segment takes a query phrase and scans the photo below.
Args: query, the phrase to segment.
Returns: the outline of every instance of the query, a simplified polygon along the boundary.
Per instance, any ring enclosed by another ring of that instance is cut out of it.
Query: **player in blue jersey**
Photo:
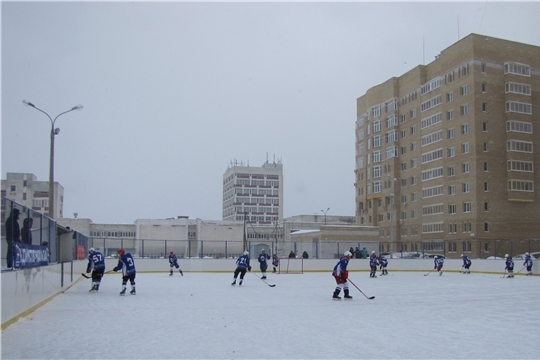
[[[513,272],[514,268],[514,263],[512,259],[512,256],[510,256],[507,254],[505,254],[505,270],[507,270],[508,274],[507,278],[513,278],[514,276]]]
[[[177,255],[172,251],[171,251],[169,256],[170,270],[170,276],[173,276],[173,267],[174,267],[179,270],[179,272],[183,277],[183,273],[179,266],[178,261]]]
[[[341,297],[339,295],[342,288],[344,291],[344,299],[352,299],[352,296],[349,295],[348,276],[348,272],[347,268],[349,260],[352,258],[352,253],[349,251],[345,251],[344,255],[335,266],[332,273],[336,281],[337,285],[334,291],[333,296],[333,300],[341,300]]]
[[[463,267],[463,273],[466,274],[470,274],[470,267],[472,263],[472,262],[466,255],[462,254],[461,255],[463,262],[462,269]]]
[[[375,251],[372,251],[369,259],[369,263],[371,271],[370,272],[370,278],[374,278],[378,277],[376,275],[377,266],[379,265],[377,257]]]
[[[103,255],[98,251],[96,251],[93,247],[88,250],[89,257],[88,255],[88,263],[86,273],[92,272],[92,287],[88,292],[97,292],[99,289],[100,283],[105,271],[105,263]]]
[[[266,255],[265,249],[262,249],[261,252],[258,257],[258,261],[260,265],[260,268],[262,275],[261,279],[266,279],[266,271],[268,266],[267,263],[267,259],[271,258],[270,257],[267,253]]]
[[[119,295],[125,295],[128,279],[131,285],[130,295],[136,295],[135,282],[136,272],[134,260],[130,253],[126,253],[124,249],[119,249],[118,252],[119,260],[117,266],[112,270],[115,271],[122,270],[122,290]]]
[[[236,281],[238,277],[240,274],[240,278],[239,285],[242,285],[243,281],[246,271],[251,271],[250,260],[248,251],[244,251],[243,255],[238,258],[236,262],[237,267],[236,268],[234,272],[234,280],[231,285],[236,285]]]
[[[387,270],[388,260],[384,257],[381,256],[379,259],[380,268],[382,272],[381,271],[381,275],[386,275],[388,274]]]
[[[528,252],[526,252],[525,255],[525,257],[523,265],[526,266],[527,270],[527,276],[531,276],[533,275],[532,270],[533,263],[532,258]]]
[[[273,254],[272,258],[273,272],[274,273],[276,273],[277,269],[277,268],[279,265],[279,256],[278,258],[277,254]]]
[[[444,258],[439,256],[435,256],[434,259],[434,269],[435,269],[439,272],[439,276],[441,276],[443,272],[442,271],[443,266],[444,262]]]

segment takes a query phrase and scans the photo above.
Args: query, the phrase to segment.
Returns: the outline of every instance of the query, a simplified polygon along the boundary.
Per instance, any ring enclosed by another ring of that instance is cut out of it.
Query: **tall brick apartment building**
[[[540,47],[475,34],[471,34],[447,48],[428,65],[420,65],[401,76],[392,78],[371,88],[357,100],[356,145],[356,216],[358,225],[378,226],[381,251],[414,251],[427,250],[457,257],[464,252],[475,257],[499,256],[509,251],[515,254],[530,250],[540,251],[540,228]]]

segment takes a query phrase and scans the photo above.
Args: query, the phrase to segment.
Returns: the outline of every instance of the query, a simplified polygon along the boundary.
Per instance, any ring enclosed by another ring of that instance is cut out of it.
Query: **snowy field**
[[[447,273],[440,277],[435,273],[395,273],[369,280],[367,271],[350,273],[350,278],[367,296],[375,296],[375,300],[368,300],[351,285],[352,300],[332,301],[331,296],[336,284],[329,272],[288,275],[269,274],[267,282],[277,285],[271,288],[251,273],[247,273],[243,286],[231,286],[232,274],[228,274],[187,273],[182,278],[177,272],[172,278],[165,274],[137,274],[137,295],[118,296],[121,286],[120,274],[109,274],[105,276],[99,293],[89,294],[90,280],[84,279],[25,318],[10,326],[2,332],[2,359],[427,359],[540,359],[540,277],[519,276],[513,279],[504,279],[499,275]]]

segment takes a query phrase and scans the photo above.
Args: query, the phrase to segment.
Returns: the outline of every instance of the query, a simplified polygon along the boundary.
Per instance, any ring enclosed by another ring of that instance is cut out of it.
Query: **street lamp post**
[[[326,216],[327,212],[331,209],[329,208],[328,207],[326,211],[322,210],[321,211],[324,215],[324,222],[325,226],[327,224],[326,220]]]
[[[54,128],[55,123],[58,118],[62,115],[70,112],[76,110],[82,110],[84,106],[78,105],[73,107],[69,110],[63,112],[59,114],[53,119],[49,114],[37,107],[32,103],[23,99],[24,104],[37,110],[45,114],[49,118],[51,123],[50,142],[50,153],[49,176],[49,217],[54,220],[54,142],[55,136],[59,134],[60,130],[59,128]]]

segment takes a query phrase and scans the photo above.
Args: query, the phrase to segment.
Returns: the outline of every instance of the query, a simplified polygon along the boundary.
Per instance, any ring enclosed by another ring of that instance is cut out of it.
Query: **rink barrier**
[[[57,264],[29,269],[2,272],[1,276],[2,306],[2,331],[6,328],[20,319],[26,317],[34,311],[59,295],[75,282],[82,279],[81,274],[86,271],[87,261],[75,261],[70,263]],[[180,267],[185,274],[194,273],[232,273],[236,266],[235,259],[183,259],[179,260]],[[433,259],[389,259],[388,272],[425,272],[433,270]],[[491,260],[481,259],[472,259],[471,274],[490,274],[503,275],[505,266],[504,259]],[[136,259],[135,263],[138,273],[168,273],[170,269],[168,259]],[[336,259],[303,259],[304,272],[331,272],[337,261]],[[351,259],[348,266],[349,272],[369,272],[369,259]],[[462,259],[445,259],[443,272],[458,272],[462,270]],[[118,262],[114,259],[106,259],[106,266],[108,270],[114,268]],[[533,274],[540,274],[540,261],[535,261],[533,267]],[[522,267],[522,261],[515,261],[514,271],[518,272]],[[258,264],[252,259],[253,272],[259,272]],[[111,272],[105,276],[118,276],[118,273]],[[523,276],[527,273],[523,271],[517,275]]]

